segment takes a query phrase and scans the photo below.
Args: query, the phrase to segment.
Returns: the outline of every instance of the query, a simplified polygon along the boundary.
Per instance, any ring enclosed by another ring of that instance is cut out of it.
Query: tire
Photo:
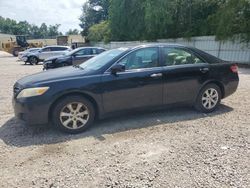
[[[62,63],[60,67],[64,67],[69,65],[67,63],[63,63],[63,65]]]
[[[195,105],[195,109],[201,112],[205,113],[209,113],[213,112],[217,108],[221,101],[221,95],[222,97],[221,90],[218,85],[214,84],[206,84],[201,90],[196,100]]]
[[[17,49],[15,49],[12,51],[12,55],[15,57],[17,57],[19,52]]]
[[[39,62],[37,57],[33,56],[31,56],[30,58],[29,56],[28,62],[32,65],[37,65],[38,63]]]
[[[95,110],[93,105],[90,101],[85,98],[81,96],[75,95],[71,95],[65,97],[58,102],[54,107],[52,113],[52,121],[55,127],[64,132],[68,133],[75,134],[83,132],[94,122],[95,116]]]

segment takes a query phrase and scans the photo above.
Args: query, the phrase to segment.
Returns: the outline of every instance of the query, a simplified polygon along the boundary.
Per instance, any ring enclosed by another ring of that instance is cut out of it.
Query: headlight
[[[38,96],[42,95],[50,88],[48,87],[39,87],[35,88],[30,88],[24,89],[18,94],[17,98],[24,98]]]

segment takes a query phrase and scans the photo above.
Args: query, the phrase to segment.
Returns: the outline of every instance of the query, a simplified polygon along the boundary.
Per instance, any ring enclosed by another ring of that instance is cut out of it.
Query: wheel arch
[[[225,89],[223,83],[219,82],[221,81],[215,80],[211,80],[206,82],[201,86],[201,87],[199,91],[199,93],[202,89],[203,88],[207,85],[210,84],[214,84],[218,86],[220,88],[221,92],[221,98],[223,99],[225,96]]]
[[[39,63],[40,59],[35,55],[29,55],[31,56],[27,56],[29,57],[27,58],[29,62],[30,58],[35,57],[38,61]]]
[[[95,110],[95,118],[98,117],[99,117],[99,113],[100,113],[99,107],[95,99],[90,95],[83,92],[77,91],[73,91],[71,92],[65,93],[57,97],[52,103],[49,108],[48,113],[48,119],[50,122],[52,117],[51,117],[53,109],[54,109],[56,104],[61,100],[67,96],[71,96],[76,95],[81,96],[85,98],[90,101],[93,105]]]

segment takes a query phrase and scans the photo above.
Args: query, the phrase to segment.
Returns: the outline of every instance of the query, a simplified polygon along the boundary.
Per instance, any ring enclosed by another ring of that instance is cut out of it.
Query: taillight
[[[232,65],[230,68],[233,73],[238,73],[238,66],[236,65]]]

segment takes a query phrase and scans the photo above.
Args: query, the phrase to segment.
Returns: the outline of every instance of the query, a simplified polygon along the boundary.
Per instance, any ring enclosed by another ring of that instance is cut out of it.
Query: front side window
[[[52,50],[50,51],[63,51],[68,49],[64,47],[63,47],[52,47]]]
[[[119,62],[119,64],[124,65],[126,70],[139,69],[156,67],[159,66],[159,57],[158,48],[156,47],[154,48],[149,48],[141,49],[131,53],[124,58]]]
[[[193,54],[182,49],[178,48],[165,47],[164,49],[163,47],[164,61],[164,66],[179,65],[192,64],[196,64],[205,63],[205,62]]]

